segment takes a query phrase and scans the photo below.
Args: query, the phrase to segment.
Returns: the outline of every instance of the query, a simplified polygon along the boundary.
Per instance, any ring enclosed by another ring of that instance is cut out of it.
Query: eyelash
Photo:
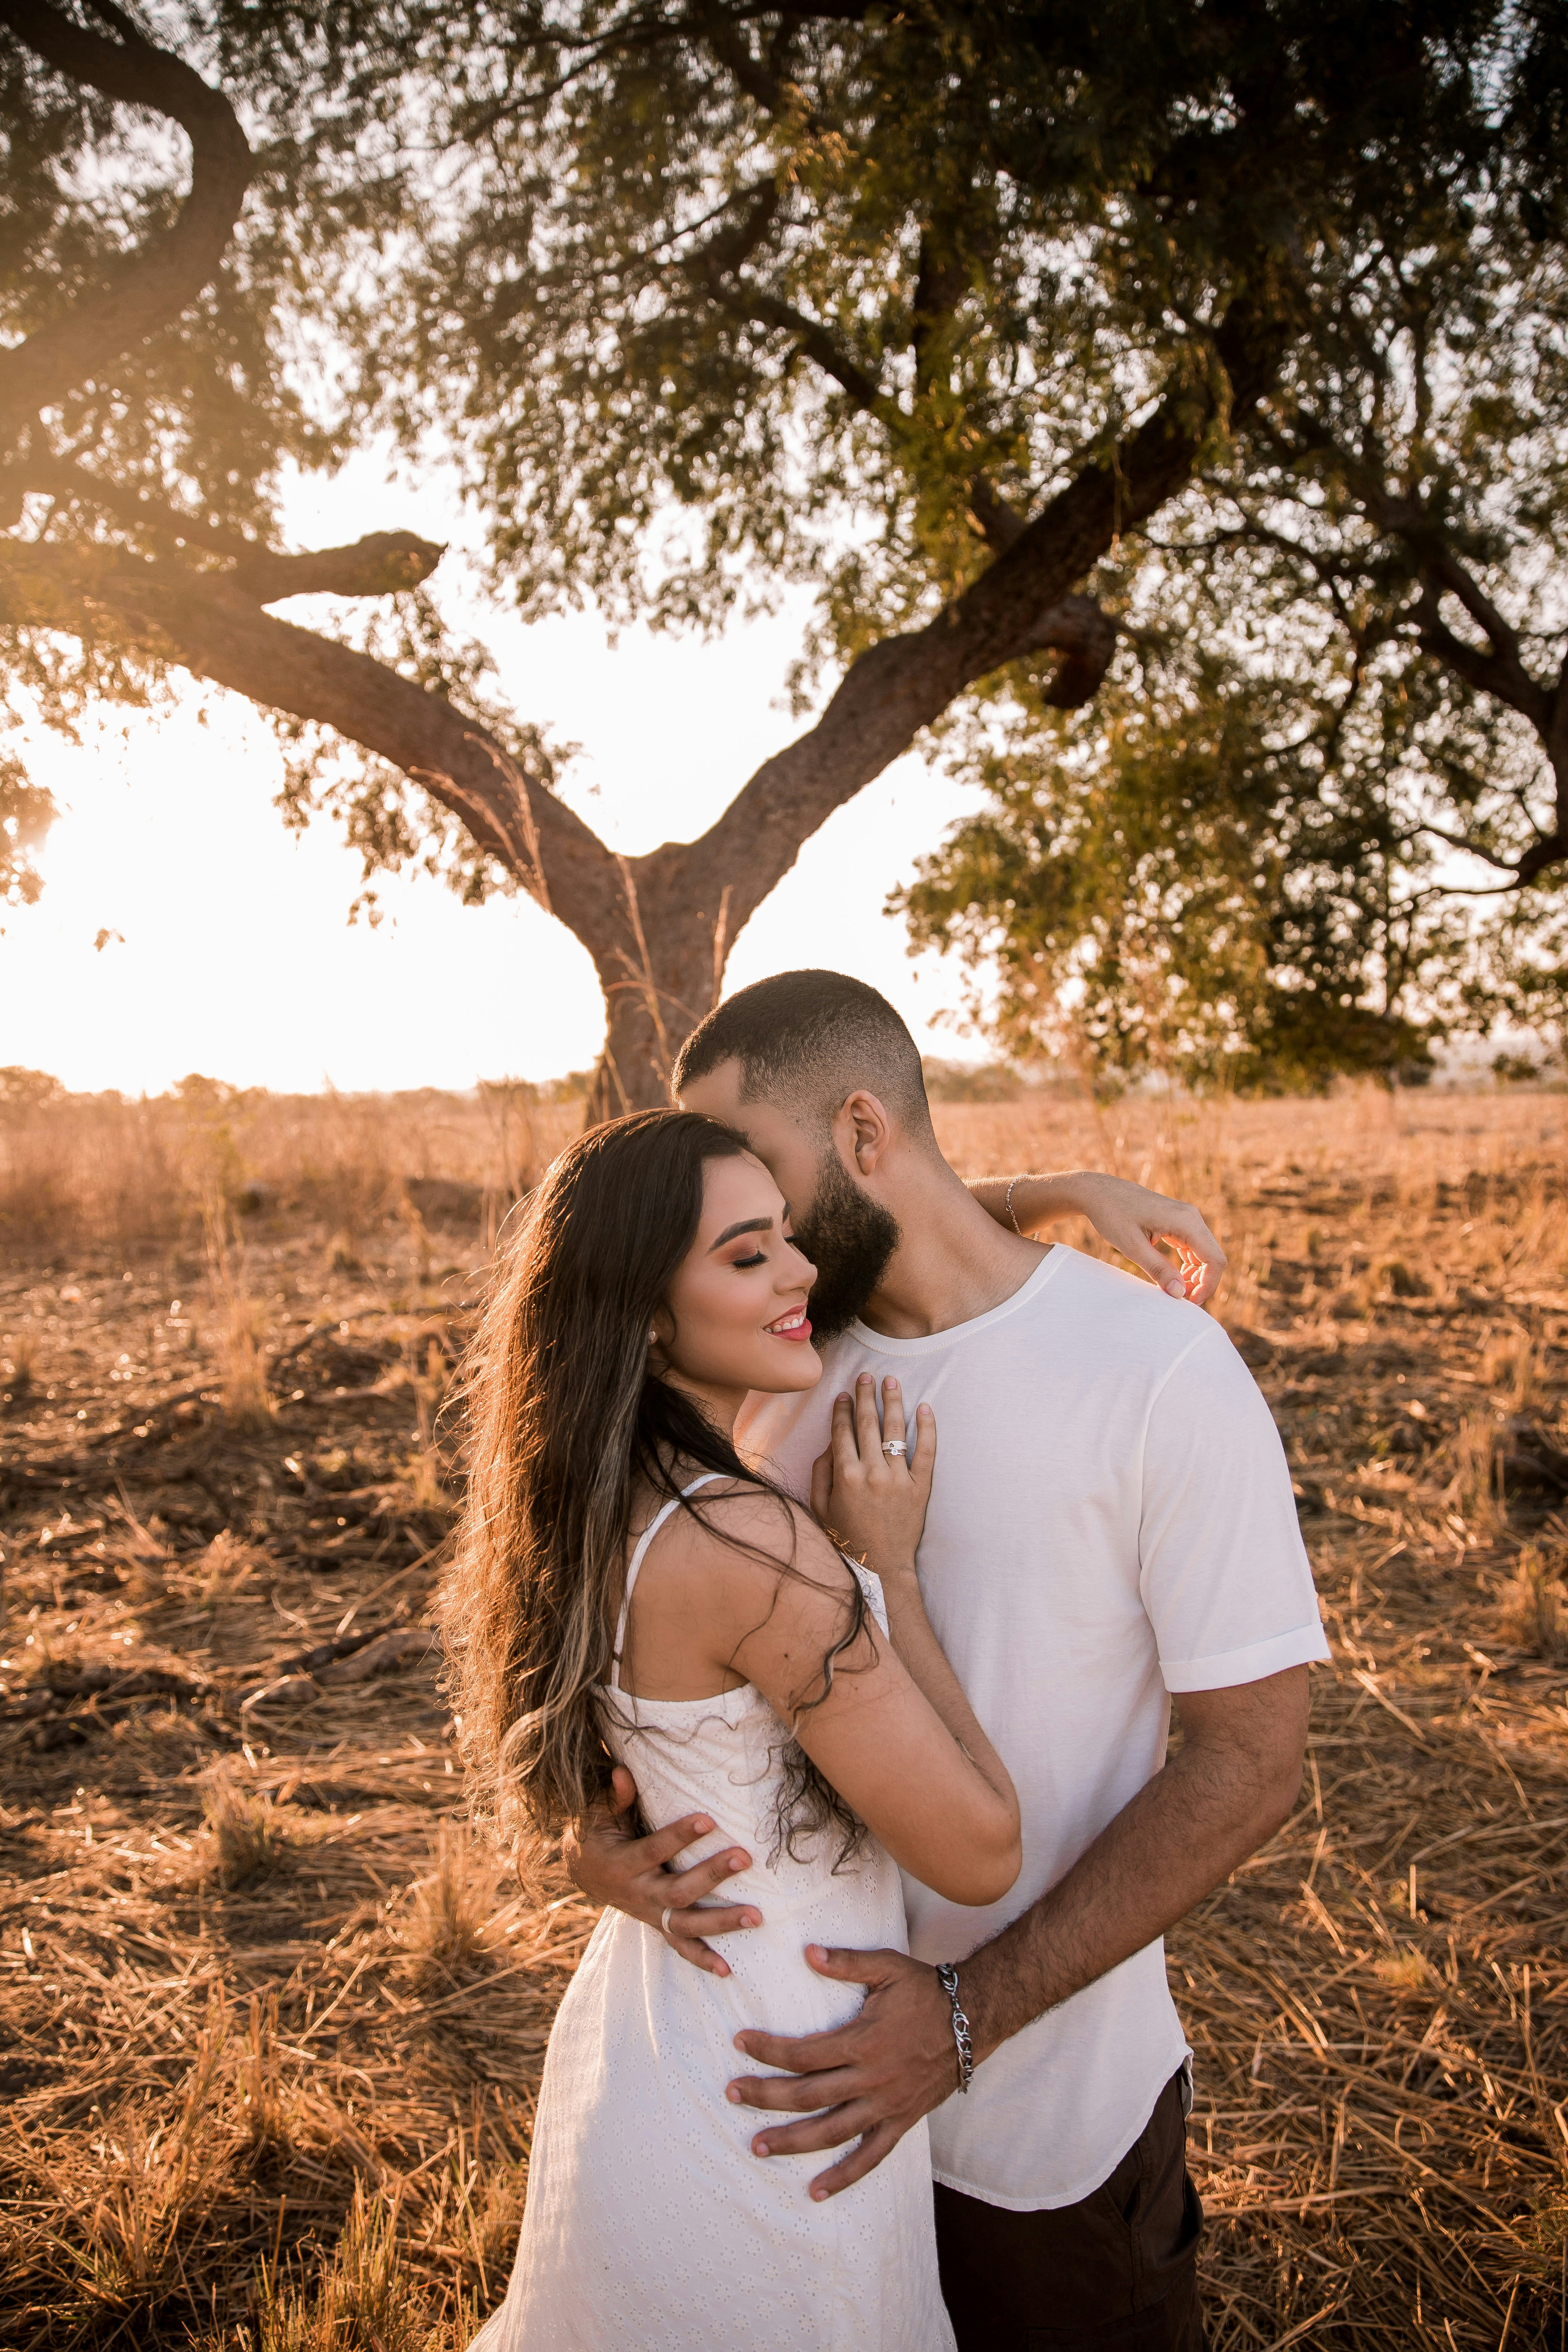
[[[750,1256],[731,1263],[737,1270],[745,1270],[758,1266],[766,1263],[766,1254],[760,1250]]]

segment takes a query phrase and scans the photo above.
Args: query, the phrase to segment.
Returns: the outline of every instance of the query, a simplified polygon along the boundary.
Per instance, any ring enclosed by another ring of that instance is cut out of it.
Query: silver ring
[[[890,1458],[903,1458],[907,1454],[906,1441],[896,1439],[883,1441],[881,1449],[885,1455]]]
[[[663,1908],[660,1917],[660,1932],[668,1937],[670,1930],[670,1921],[675,1906],[668,1906]]]

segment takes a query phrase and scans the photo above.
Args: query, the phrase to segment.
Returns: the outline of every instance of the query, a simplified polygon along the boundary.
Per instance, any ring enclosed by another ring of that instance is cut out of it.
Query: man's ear
[[[867,1090],[858,1090],[846,1099],[834,1122],[835,1139],[846,1164],[863,1179],[870,1179],[884,1158],[892,1138],[892,1122],[881,1100]]]

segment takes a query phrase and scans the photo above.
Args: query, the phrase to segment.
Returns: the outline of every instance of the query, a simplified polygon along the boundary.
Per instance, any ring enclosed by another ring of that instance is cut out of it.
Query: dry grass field
[[[510,1094],[367,1103],[233,1098],[196,1087],[182,1104],[10,1103],[0,1124],[1,1841],[1,2345],[19,2352],[189,2344],[237,2352],[446,2352],[501,2293],[523,2194],[532,2098],[552,2011],[593,1922],[563,1884],[519,1889],[461,1830],[461,1792],[424,1624],[458,1476],[442,1406],[498,1218],[577,1116]],[[970,1172],[1090,1161],[1200,1199],[1234,1250],[1221,1309],[1285,1430],[1336,1659],[1318,1675],[1307,1789],[1292,1822],[1172,1938],[1172,1978],[1197,2051],[1194,2164],[1211,2221],[1207,2270],[1214,2346],[1563,2352],[1568,2269],[1568,1097],[1363,1093],[1314,1104],[949,1105],[939,1113],[950,1155]]]

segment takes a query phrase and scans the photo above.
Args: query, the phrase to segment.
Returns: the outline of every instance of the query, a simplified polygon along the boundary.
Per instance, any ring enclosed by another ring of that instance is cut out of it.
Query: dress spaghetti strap
[[[610,1688],[620,1689],[619,1673],[633,1591],[645,1556],[653,1539],[681,1500],[694,1493],[701,1486],[724,1474],[708,1472],[682,1489],[679,1497],[672,1497],[663,1505],[638,1539],[627,1568],[624,1593],[616,1627],[610,1677]]]

